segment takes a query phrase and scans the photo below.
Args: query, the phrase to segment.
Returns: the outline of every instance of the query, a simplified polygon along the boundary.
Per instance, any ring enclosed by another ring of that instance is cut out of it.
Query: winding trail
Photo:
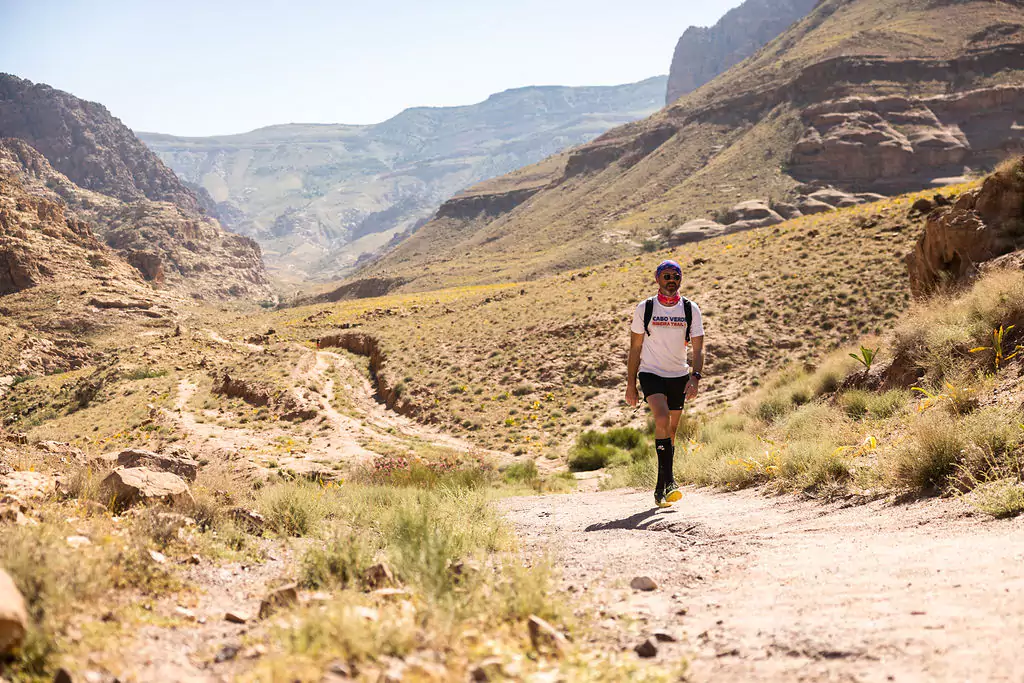
[[[688,489],[682,501],[666,511],[652,508],[650,494],[621,491],[507,499],[500,505],[518,531],[526,552],[549,556],[562,571],[565,587],[594,601],[605,616],[597,636],[630,649],[656,629],[667,629],[681,640],[659,646],[662,661],[689,659],[691,676],[696,681],[1024,681],[1024,579],[1024,521],[984,521],[956,502],[934,500],[900,506],[882,501],[842,508],[786,497],[769,498],[752,491],[726,494]],[[640,574],[654,578],[659,588],[647,594],[630,590],[629,581]]]

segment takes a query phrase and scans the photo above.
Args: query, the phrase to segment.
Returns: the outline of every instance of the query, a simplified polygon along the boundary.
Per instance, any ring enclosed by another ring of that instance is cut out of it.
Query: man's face
[[[678,290],[680,285],[681,277],[680,273],[672,269],[666,269],[656,276],[657,283],[662,292],[671,295],[675,294]]]

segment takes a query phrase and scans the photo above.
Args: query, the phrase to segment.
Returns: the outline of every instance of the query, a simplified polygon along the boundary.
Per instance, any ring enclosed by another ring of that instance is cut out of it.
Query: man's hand
[[[625,400],[626,400],[627,404],[633,407],[637,406],[639,401],[637,386],[632,383],[627,385]]]
[[[687,383],[685,390],[685,396],[687,400],[692,400],[697,396],[699,389],[699,379],[691,375]]]

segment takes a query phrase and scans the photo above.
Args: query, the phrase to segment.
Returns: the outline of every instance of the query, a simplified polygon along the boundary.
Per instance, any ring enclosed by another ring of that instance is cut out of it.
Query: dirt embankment
[[[318,341],[319,348],[340,348],[368,358],[371,377],[376,391],[376,398],[385,404],[387,408],[407,417],[417,417],[421,412],[418,406],[404,395],[405,384],[395,380],[385,371],[386,356],[376,338],[369,334],[358,332],[341,332],[320,337]]]

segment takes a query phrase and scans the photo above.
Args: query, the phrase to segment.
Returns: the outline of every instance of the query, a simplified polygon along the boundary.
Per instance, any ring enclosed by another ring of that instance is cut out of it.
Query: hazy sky
[[[688,25],[709,25],[742,0],[521,0],[498,2],[483,0],[335,0],[247,0],[0,0],[0,70],[100,102],[132,129],[194,136],[239,132],[270,124],[294,122],[371,123],[381,121],[410,106],[470,104],[500,90],[528,85],[604,85],[630,82],[667,73],[676,41]]]

